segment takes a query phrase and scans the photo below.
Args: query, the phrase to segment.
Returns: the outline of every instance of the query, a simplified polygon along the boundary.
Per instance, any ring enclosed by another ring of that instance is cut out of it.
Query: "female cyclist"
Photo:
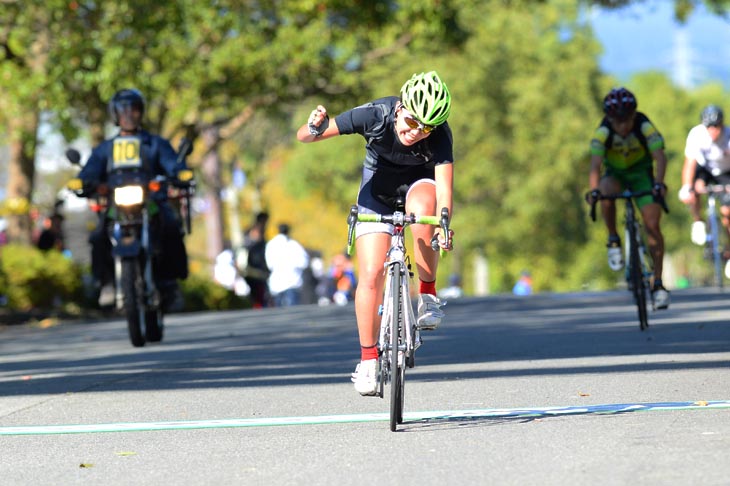
[[[330,120],[324,106],[320,105],[312,112],[307,123],[298,128],[298,141],[308,143],[348,134],[359,134],[366,139],[365,158],[357,203],[361,213],[391,214],[394,210],[396,197],[405,195],[406,212],[421,215],[435,215],[445,206],[452,215],[453,168],[453,148],[451,131],[446,121],[450,113],[451,97],[448,88],[434,71],[414,75],[402,86],[400,95],[381,98],[346,111]],[[378,309],[383,297],[384,273],[383,268],[393,226],[382,223],[358,223],[356,230],[356,249],[358,256],[358,283],[355,299],[355,307],[361,350],[361,360],[352,376],[355,388],[361,395],[374,395],[377,387],[377,345],[380,323]],[[413,225],[414,253],[419,277],[418,324],[422,330],[433,330],[439,325],[444,314],[440,308],[443,304],[436,296],[435,281],[439,255],[431,249],[430,242],[435,230],[439,235],[439,245],[447,251],[447,238],[440,234],[440,229],[427,225]]]

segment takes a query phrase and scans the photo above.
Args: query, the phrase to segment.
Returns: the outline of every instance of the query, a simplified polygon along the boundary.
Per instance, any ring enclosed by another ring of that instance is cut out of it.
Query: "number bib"
[[[114,169],[140,167],[142,163],[140,147],[141,145],[141,140],[139,137],[129,136],[115,138],[113,144],[112,163]]]

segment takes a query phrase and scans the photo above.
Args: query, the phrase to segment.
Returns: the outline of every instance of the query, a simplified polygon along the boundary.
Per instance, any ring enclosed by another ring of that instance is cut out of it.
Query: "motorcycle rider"
[[[145,131],[142,127],[142,120],[146,106],[144,96],[136,89],[122,89],[113,96],[108,105],[109,116],[119,128],[118,134],[96,146],[78,176],[83,182],[84,188],[93,187],[98,195],[105,196],[109,191],[107,184],[110,169],[114,168],[114,141],[121,136],[139,140],[139,159],[143,169],[152,177],[159,175],[175,178],[179,171],[187,168],[168,140]],[[152,237],[157,238],[163,251],[159,252],[156,273],[157,284],[162,295],[163,310],[168,311],[179,310],[184,302],[176,279],[185,279],[188,274],[188,260],[183,238],[182,222],[166,199],[156,200],[160,210],[159,226],[153,225]],[[100,289],[99,304],[102,308],[114,304],[114,263],[109,232],[110,220],[105,212],[100,214],[98,225],[90,235],[92,275]]]

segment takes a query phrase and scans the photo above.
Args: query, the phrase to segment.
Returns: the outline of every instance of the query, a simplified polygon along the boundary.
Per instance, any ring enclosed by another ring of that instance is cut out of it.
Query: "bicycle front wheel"
[[[713,214],[708,217],[710,232],[710,237],[708,238],[708,242],[711,246],[711,250],[714,273],[714,282],[717,287],[722,289],[724,284],[723,277],[724,272],[722,255],[723,249],[720,240],[720,226],[716,215]]]
[[[393,263],[390,268],[391,285],[389,298],[392,304],[390,341],[391,381],[390,426],[391,431],[396,431],[397,425],[403,421],[403,405],[404,377],[405,365],[404,360],[399,359],[399,352],[400,338],[402,331],[402,314],[403,312],[400,292],[401,286],[401,263]]]
[[[634,233],[629,241],[630,249],[630,258],[629,262],[631,279],[635,301],[638,309],[638,313],[640,324],[640,330],[645,330],[648,326],[647,301],[647,294],[648,288],[643,273],[636,233]]]

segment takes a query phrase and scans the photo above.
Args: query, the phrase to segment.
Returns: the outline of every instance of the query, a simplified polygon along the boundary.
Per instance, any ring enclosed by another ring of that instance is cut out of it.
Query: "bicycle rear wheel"
[[[630,259],[629,264],[630,268],[630,272],[635,302],[637,306],[640,326],[640,330],[644,331],[649,326],[648,322],[647,305],[647,295],[648,287],[644,275],[639,253],[639,248],[637,244],[637,235],[633,232],[631,239],[629,240],[630,250]]]
[[[403,308],[402,310],[400,291],[401,271],[401,263],[395,263],[390,266],[391,288],[391,295],[387,297],[391,299],[392,305],[390,342],[391,378],[390,431],[396,431],[397,424],[403,422],[403,403],[405,360],[399,360],[399,349]]]

